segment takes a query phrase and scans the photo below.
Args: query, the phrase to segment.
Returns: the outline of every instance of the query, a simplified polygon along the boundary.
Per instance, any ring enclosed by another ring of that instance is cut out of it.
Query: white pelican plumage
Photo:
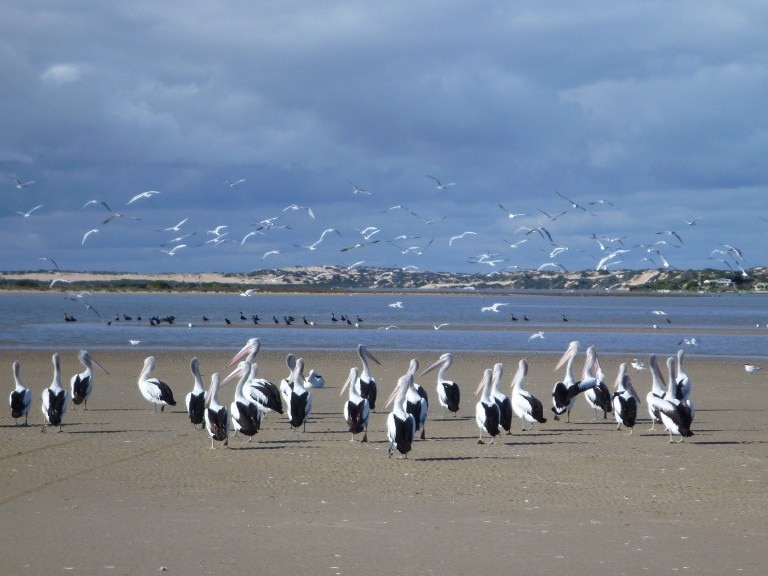
[[[273,411],[283,414],[284,411],[280,391],[276,385],[267,379],[257,377],[258,367],[255,358],[260,348],[260,342],[259,338],[250,338],[237,354],[227,363],[226,368],[234,365],[237,361],[246,356],[245,360],[250,363],[250,376],[244,387],[244,396],[252,399],[259,403],[266,413]],[[293,366],[292,364],[289,367],[292,372]],[[225,379],[228,380],[232,374]]]
[[[149,402],[153,403],[153,410],[157,412],[157,405],[161,405],[161,411],[164,411],[165,405],[175,406],[176,405],[171,388],[164,382],[156,378],[150,377],[154,370],[156,362],[154,356],[150,356],[145,359],[143,368],[138,380],[139,389],[143,397]]]
[[[25,387],[20,376],[20,365],[19,361],[14,361],[12,367],[15,384],[14,390],[10,393],[9,400],[11,411],[11,415],[16,421],[23,416],[25,418],[23,426],[27,426],[28,414],[31,407],[32,399],[31,390]]]
[[[358,371],[357,367],[352,367],[347,379],[341,389],[340,394],[341,396],[348,387],[348,400],[344,403],[343,410],[344,419],[352,436],[351,441],[355,440],[355,435],[362,432],[363,436],[360,442],[367,442],[367,429],[369,421],[370,409],[368,400],[359,395],[355,390],[354,384],[358,378]]]
[[[250,361],[244,360],[238,364],[238,369],[227,376],[222,384],[226,383],[232,377],[239,374],[239,380],[235,390],[233,401],[230,406],[230,413],[232,425],[236,432],[240,432],[247,437],[249,443],[255,434],[259,431],[261,423],[265,415],[265,411],[259,403],[252,398],[245,395],[244,389],[252,374]]]
[[[598,410],[603,410],[603,419],[607,419],[607,413],[612,412],[612,396],[604,380],[605,376],[600,367],[599,360],[595,353],[594,373],[589,376],[596,378],[596,385],[586,390],[584,394],[587,404],[593,409],[594,413],[593,421],[597,421],[598,417]]]
[[[690,399],[692,387],[691,380],[684,368],[684,359],[685,353],[683,349],[679,349],[677,353],[677,371],[675,380],[676,382],[676,390],[675,394],[676,398],[684,402]]]
[[[305,386],[311,388],[323,388],[325,383],[324,378],[321,374],[318,373],[315,369],[311,369],[308,374],[306,379]]]
[[[691,437],[693,433],[690,428],[693,420],[693,412],[690,401],[683,401],[678,399],[674,396],[677,385],[674,376],[674,367],[675,357],[668,357],[667,362],[669,381],[667,395],[659,404],[659,415],[669,434],[670,443],[676,443],[672,435],[679,435],[679,443],[683,442],[683,437]]]
[[[453,413],[455,418],[460,407],[460,390],[459,385],[455,382],[447,379],[445,375],[452,362],[452,356],[449,352],[439,356],[441,357],[421,373],[422,376],[439,367],[437,378],[437,391],[438,401],[441,406],[442,411],[441,418],[443,418],[446,410]]]
[[[659,369],[656,356],[653,353],[649,358],[650,371],[652,379],[652,387],[646,396],[647,409],[651,418],[652,424],[649,431],[654,431],[656,423],[662,424],[659,412],[661,404],[666,395],[666,385]]]
[[[595,353],[593,347],[588,348],[584,369],[584,378],[577,382],[573,375],[573,363],[578,352],[579,346],[579,341],[572,341],[556,366],[555,371],[559,369],[562,365],[566,364],[565,376],[562,381],[556,382],[552,391],[554,419],[558,420],[560,414],[567,413],[567,422],[570,422],[570,413],[575,403],[576,397],[581,393],[597,385],[597,379],[590,375],[595,363]]]
[[[410,362],[408,373],[412,376],[409,386],[406,393],[405,404],[405,410],[413,416],[417,432],[421,430],[420,439],[425,439],[425,425],[428,413],[428,397],[426,391],[423,387],[416,383],[414,379],[419,366],[418,360],[414,358]]]
[[[61,385],[60,366],[60,358],[58,353],[52,354],[52,361],[54,369],[53,379],[51,385],[42,391],[42,404],[41,408],[44,416],[44,423],[41,431],[45,432],[48,425],[59,427],[59,433],[62,429],[62,421],[67,409],[67,393]]]
[[[513,412],[517,415],[521,422],[521,430],[526,431],[526,422],[531,423],[531,430],[533,427],[533,422],[545,423],[546,419],[543,414],[543,403],[525,389],[525,380],[529,366],[524,358],[519,361],[518,369],[511,383],[511,401]]]
[[[369,351],[365,345],[359,344],[357,349],[362,365],[362,369],[355,384],[357,393],[368,400],[371,411],[375,412],[375,408],[377,395],[377,388],[376,381],[371,374],[368,362],[369,359],[377,364],[382,365],[374,355]]]
[[[81,350],[78,355],[78,359],[84,366],[85,370],[73,376],[70,381],[71,389],[71,397],[73,406],[83,403],[84,409],[87,409],[87,401],[93,390],[94,380],[92,367],[94,364],[107,374],[110,374],[102,365],[85,350]]]
[[[478,385],[475,395],[481,394],[481,398],[476,404],[476,422],[480,430],[480,434],[478,444],[484,444],[483,437],[483,432],[487,432],[491,437],[491,445],[496,435],[500,433],[499,429],[500,411],[498,406],[491,396],[492,374],[492,369],[485,369],[483,378]]]
[[[226,407],[221,404],[218,399],[218,391],[220,383],[220,378],[218,373],[213,373],[211,377],[211,381],[207,395],[206,409],[204,415],[205,425],[211,439],[211,449],[215,449],[214,441],[219,441],[223,443],[223,446],[228,446],[229,419]]]
[[[296,428],[302,426],[304,432],[306,429],[306,420],[311,412],[312,400],[312,393],[304,387],[304,380],[303,376],[304,360],[301,358],[297,358],[291,379],[292,383],[292,389],[287,407],[287,411],[291,427]]]
[[[636,421],[640,400],[632,385],[630,376],[627,372],[627,368],[626,363],[620,363],[619,371],[614,386],[614,392],[612,398],[612,402],[614,410],[614,414],[617,424],[617,430],[621,429],[622,424],[629,429],[629,435],[631,435]]]
[[[293,375],[296,365],[296,359],[293,353],[287,353],[285,360],[285,364],[289,371],[287,376],[280,381],[279,387],[279,391],[283,404],[287,407],[290,402],[291,393],[293,389]]]
[[[500,386],[500,382],[503,375],[503,363],[496,363],[492,371],[491,388],[491,397],[496,403],[499,409],[499,426],[506,431],[507,435],[511,435],[511,425],[513,414],[512,406],[510,398],[501,391]]]
[[[199,368],[199,361],[197,357],[193,357],[190,363],[190,369],[193,376],[193,390],[188,393],[185,398],[185,403],[190,420],[195,428],[199,424],[204,424],[205,396],[205,390]]]
[[[401,459],[407,459],[407,455],[411,450],[416,426],[413,416],[405,410],[404,405],[407,393],[414,376],[409,372],[399,378],[398,382],[385,404],[385,408],[394,401],[392,410],[387,418],[387,436],[389,440],[388,457],[392,456],[394,449],[399,450]]]

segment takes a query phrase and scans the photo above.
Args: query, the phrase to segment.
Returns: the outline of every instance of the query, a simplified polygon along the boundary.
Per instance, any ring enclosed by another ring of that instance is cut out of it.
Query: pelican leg
[[[211,444],[210,448],[211,450],[215,449],[214,443],[214,439],[212,437],[211,439]]]
[[[422,440],[426,439],[425,438],[425,431],[423,426],[421,431],[420,438]]]
[[[394,444],[392,443],[391,443],[388,449],[388,457],[391,458],[393,452],[393,448]]]
[[[482,438],[482,430],[481,430],[478,442],[479,445],[484,445],[485,443]]]
[[[631,436],[633,433],[633,428],[630,428],[628,433],[625,435]]]
[[[367,433],[367,428],[364,432],[363,437],[361,441],[361,443],[366,443],[368,442]]]

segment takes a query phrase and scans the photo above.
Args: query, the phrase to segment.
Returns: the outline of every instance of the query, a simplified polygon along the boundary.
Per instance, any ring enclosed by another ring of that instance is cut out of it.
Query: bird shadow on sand
[[[480,456],[457,456],[453,457],[439,457],[417,458],[412,459],[417,460],[424,462],[434,462],[453,461],[476,460],[480,458]]]

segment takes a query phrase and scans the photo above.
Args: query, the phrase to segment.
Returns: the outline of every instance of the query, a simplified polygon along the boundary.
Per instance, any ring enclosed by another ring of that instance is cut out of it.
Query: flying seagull
[[[427,177],[431,179],[436,183],[435,187],[439,190],[444,190],[449,187],[451,186],[455,186],[457,184],[453,182],[447,183],[443,183],[437,178],[433,176],[427,175]]]
[[[92,229],[88,231],[87,231],[82,238],[81,245],[84,245],[86,240],[93,234],[98,233],[100,229]]]
[[[246,181],[246,180],[247,179],[244,178],[233,181],[226,179],[225,182],[230,188],[233,188],[239,184],[240,184]]]
[[[126,204],[129,205],[138,200],[142,198],[149,198],[152,196],[161,193],[158,191],[150,190],[148,191],[142,192],[132,197]]]
[[[17,211],[17,214],[19,214],[25,218],[29,218],[33,212],[37,210],[43,206],[43,204],[41,204],[36,206],[25,212]]]

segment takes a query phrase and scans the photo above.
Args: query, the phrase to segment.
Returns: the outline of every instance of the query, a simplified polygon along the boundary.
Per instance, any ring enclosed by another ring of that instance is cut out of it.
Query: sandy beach
[[[463,396],[459,418],[440,419],[433,373],[417,380],[429,390],[431,403],[425,441],[416,441],[408,460],[388,459],[383,398],[372,417],[368,444],[352,443],[341,414],[340,388],[351,366],[359,364],[355,353],[304,353],[306,365],[325,375],[326,388],[313,390],[314,406],[305,433],[289,429],[285,418],[272,413],[251,443],[231,437],[230,447],[211,450],[207,432],[193,429],[184,410],[184,395],[192,389],[188,351],[152,351],[157,360],[156,376],[172,385],[178,406],[159,414],[139,394],[136,381],[147,351],[130,349],[93,353],[111,374],[98,373],[88,410],[67,411],[62,433],[41,433],[40,393],[51,381],[51,351],[0,352],[10,393],[12,360],[20,359],[22,379],[34,392],[29,427],[15,426],[6,404],[0,420],[2,473],[0,479],[0,546],[7,574],[148,574],[164,571],[177,574],[487,574],[499,572],[549,574],[730,574],[763,574],[768,504],[765,373],[746,374],[742,362],[688,357],[696,412],[693,437],[671,445],[665,432],[650,432],[645,405],[632,437],[617,431],[614,419],[592,421],[592,411],[580,397],[568,423],[551,419],[523,434],[516,419],[510,436],[500,436],[493,445],[478,445],[472,393],[485,368],[504,361],[506,393],[520,357],[455,353],[450,377],[461,384]],[[550,408],[555,356],[531,356],[527,388]],[[384,399],[408,365],[410,354],[375,352],[383,364],[372,369]],[[258,357],[261,376],[277,381],[287,373],[282,352],[263,350]],[[225,372],[226,353],[206,352],[198,354],[206,385],[212,372]],[[73,352],[62,353],[63,381],[68,390],[70,376],[82,369]],[[631,358],[607,357],[600,360],[611,387],[620,362]],[[642,400],[650,388],[649,372],[630,372]],[[231,383],[219,394],[228,406],[235,388]],[[438,354],[418,357],[423,368]]]

